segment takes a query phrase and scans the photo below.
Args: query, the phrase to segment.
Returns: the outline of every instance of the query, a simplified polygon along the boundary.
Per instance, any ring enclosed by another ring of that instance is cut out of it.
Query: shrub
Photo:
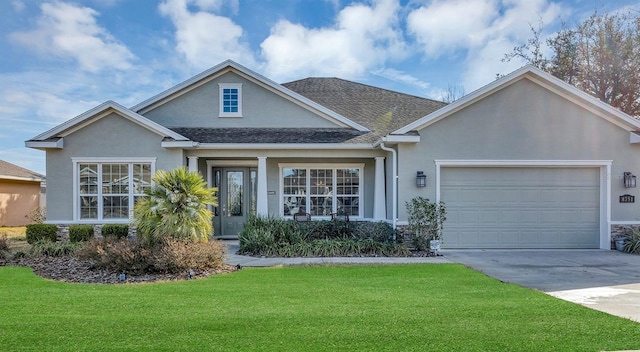
[[[0,251],[8,251],[9,248],[8,243],[8,238],[6,234],[2,233],[1,235],[0,233]]]
[[[104,268],[136,274],[144,273],[150,270],[149,260],[150,251],[145,249],[138,241],[130,241],[126,239],[119,239],[111,237],[94,238],[84,244],[76,253],[79,259],[91,261],[98,268]]]
[[[354,223],[353,232],[354,238],[363,239],[370,238],[374,240],[380,242],[391,242],[395,241],[396,237],[396,232],[390,224],[386,222],[360,222]]]
[[[179,273],[189,269],[199,270],[218,267],[222,266],[226,253],[226,247],[218,241],[199,242],[183,239],[168,238],[160,242],[150,243],[143,241],[131,241],[127,239],[119,239],[112,237],[107,237],[100,239],[94,239],[85,243],[77,253],[78,257],[83,260],[89,260],[99,268],[106,268],[133,274],[140,274],[154,272]]]
[[[443,225],[446,220],[446,209],[443,202],[435,203],[430,201],[422,197],[417,197],[406,203],[411,241],[414,246],[417,250],[427,250],[430,248],[429,243],[430,240],[441,240]]]
[[[29,255],[33,257],[45,256],[58,257],[68,256],[72,255],[80,248],[81,244],[76,242],[54,242],[47,240],[41,240],[33,243],[29,251]]]
[[[126,224],[105,224],[101,229],[101,233],[103,237],[111,237],[119,239],[126,238],[129,233],[129,226]]]
[[[46,207],[36,207],[28,216],[28,217],[33,223],[38,224],[43,224],[46,219]]]
[[[217,240],[206,242],[196,242],[188,240],[167,238],[165,242],[159,245],[157,249],[153,254],[153,266],[155,271],[176,273],[185,271],[189,269],[199,270],[219,267],[223,265],[226,254],[226,246]]]
[[[201,241],[207,241],[212,233],[212,212],[206,207],[210,205],[217,206],[217,199],[215,195],[216,189],[207,187],[207,183],[198,172],[189,172],[184,166],[170,171],[158,170],[152,179],[153,183],[151,187],[145,190],[146,197],[139,200],[136,204],[134,210],[134,220],[139,236],[148,242],[158,242],[168,237]]]
[[[637,228],[636,227],[626,233],[627,239],[624,246],[623,251],[629,253],[640,254],[640,229]]]
[[[52,224],[31,224],[26,226],[26,239],[29,244],[33,244],[41,240],[48,240],[52,242],[55,242],[57,238],[57,226]]]
[[[82,242],[87,241],[94,236],[94,230],[93,226],[89,225],[71,225],[69,228],[69,240],[72,242]]]

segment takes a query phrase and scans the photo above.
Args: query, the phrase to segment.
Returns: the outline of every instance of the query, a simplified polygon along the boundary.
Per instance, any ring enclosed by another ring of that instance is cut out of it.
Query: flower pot
[[[620,251],[624,251],[624,247],[626,243],[627,239],[626,237],[619,237],[615,239],[614,240],[616,250]]]
[[[440,244],[441,246],[440,240],[430,240],[430,249],[435,251],[440,250]]]

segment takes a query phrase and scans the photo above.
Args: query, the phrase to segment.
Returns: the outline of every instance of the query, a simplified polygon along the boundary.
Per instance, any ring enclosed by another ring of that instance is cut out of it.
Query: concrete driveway
[[[452,261],[462,264],[505,282],[512,283],[542,291],[559,298],[580,304],[584,306],[640,322],[640,255],[633,255],[615,251],[599,250],[443,250],[444,257]]]

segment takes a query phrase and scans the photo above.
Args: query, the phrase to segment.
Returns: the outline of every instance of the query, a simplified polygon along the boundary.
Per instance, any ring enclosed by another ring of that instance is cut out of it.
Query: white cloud
[[[266,59],[265,70],[268,75],[277,80],[286,80],[308,75],[327,75],[352,78],[362,75],[372,68],[378,67],[388,61],[398,60],[406,57],[407,52],[399,25],[398,15],[400,8],[397,0],[377,0],[370,6],[355,4],[345,7],[337,16],[335,25],[329,28],[311,29],[282,19],[272,28],[270,36],[261,43],[263,57]]]
[[[417,41],[428,58],[435,58],[471,46],[481,45],[491,25],[492,20],[498,11],[498,0],[437,0],[427,6],[423,6],[411,12],[407,18],[407,28],[409,33],[415,36]]]
[[[44,3],[40,6],[42,13],[37,22],[37,28],[31,31],[11,33],[10,37],[16,42],[38,51],[44,55],[51,55],[76,61],[81,69],[92,72],[115,69],[126,70],[132,67],[131,61],[136,58],[125,46],[121,44],[104,29],[96,23],[97,12],[90,8],[77,6],[62,2]]]
[[[517,60],[509,63],[500,62],[504,55],[511,52],[514,47],[524,42],[532,36],[530,25],[537,27],[539,21],[543,22],[545,27],[557,23],[561,15],[567,12],[559,4],[544,0],[436,0],[411,12],[407,18],[407,29],[416,39],[425,60],[446,56],[456,57],[462,59],[463,83],[466,91],[472,91],[495,80],[496,75],[511,72],[525,63]]]
[[[191,1],[187,0],[168,0],[160,4],[159,9],[161,14],[171,19],[176,29],[175,37],[177,50],[187,61],[190,66],[199,69],[207,68],[227,59],[232,59],[250,66],[255,62],[248,45],[242,42],[243,29],[228,18],[216,15],[205,10],[218,9],[222,6],[220,1],[202,0]],[[202,11],[191,12],[187,6],[191,4],[198,6]]]
[[[17,0],[13,0],[11,3],[12,6],[14,11],[18,13],[22,13],[25,9],[26,7],[23,1]]]
[[[392,68],[381,68],[371,72],[371,73],[391,80],[413,86],[421,90],[425,91],[432,87],[430,83],[422,81],[417,78],[406,73]]]

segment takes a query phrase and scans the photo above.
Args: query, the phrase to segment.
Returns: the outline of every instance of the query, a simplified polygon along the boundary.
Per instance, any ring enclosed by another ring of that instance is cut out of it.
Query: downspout
[[[393,199],[392,204],[392,217],[393,229],[396,229],[397,225],[398,210],[397,197],[398,190],[397,185],[398,176],[397,157],[397,153],[395,149],[384,146],[384,142],[380,142],[380,147],[381,149],[392,153],[392,167],[393,171],[392,188],[392,194]]]

